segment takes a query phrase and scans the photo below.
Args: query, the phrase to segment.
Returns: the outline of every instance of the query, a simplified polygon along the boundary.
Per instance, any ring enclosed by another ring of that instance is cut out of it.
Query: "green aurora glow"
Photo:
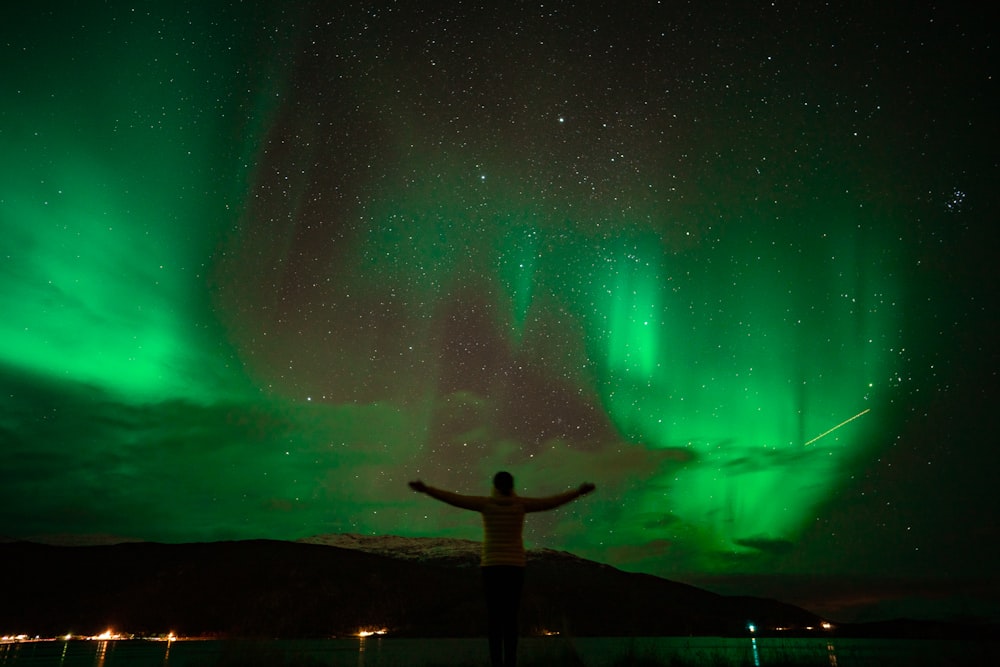
[[[135,11],[113,2],[94,15],[23,9],[5,27],[0,178],[0,382],[9,403],[0,418],[7,455],[21,462],[0,493],[4,531],[15,537],[61,533],[106,533],[147,539],[292,538],[328,531],[476,537],[476,525],[409,496],[408,478],[476,493],[497,467],[511,468],[525,493],[541,494],[592,479],[598,495],[530,525],[529,540],[631,568],[694,580],[709,573],[844,571],[829,551],[833,506],[900,436],[913,370],[944,359],[915,307],[934,308],[948,297],[929,293],[912,214],[947,219],[941,195],[911,206],[915,194],[942,190],[911,162],[907,128],[887,118],[872,90],[891,78],[855,80],[832,68],[821,86],[794,65],[772,72],[755,44],[745,74],[726,79],[718,56],[688,43],[695,65],[652,59],[638,75],[623,55],[588,69],[561,48],[578,28],[539,24],[510,49],[473,16],[461,20],[471,45],[404,31],[408,19],[350,7],[330,21],[318,7],[298,12],[214,3]],[[826,59],[787,27],[779,48]],[[903,181],[889,194],[878,184],[889,168]],[[703,87],[700,66],[733,84]],[[654,29],[629,37],[655,54]],[[726,31],[713,21],[696,28],[725,42]],[[865,567],[887,572],[896,566],[868,560]]]

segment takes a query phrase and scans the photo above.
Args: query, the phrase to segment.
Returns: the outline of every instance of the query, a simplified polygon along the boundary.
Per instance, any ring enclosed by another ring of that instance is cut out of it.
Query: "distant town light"
[[[85,637],[84,639],[92,641],[126,640],[132,637],[129,635],[114,632],[111,628],[104,632],[98,635]]]
[[[355,635],[360,638],[366,638],[372,636],[380,636],[384,635],[388,633],[388,628],[382,628],[374,629],[366,628],[359,630]]]

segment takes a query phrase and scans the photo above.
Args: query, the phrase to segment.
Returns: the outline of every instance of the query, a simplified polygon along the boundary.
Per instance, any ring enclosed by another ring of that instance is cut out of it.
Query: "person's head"
[[[509,472],[501,471],[496,473],[493,479],[493,484],[497,491],[503,495],[511,495],[514,487],[514,478]]]

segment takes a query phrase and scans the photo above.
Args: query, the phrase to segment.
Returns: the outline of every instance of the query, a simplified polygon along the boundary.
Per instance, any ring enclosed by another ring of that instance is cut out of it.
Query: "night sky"
[[[1000,618],[996,304],[998,110],[991,20],[948,3],[676,2],[111,2],[7,3],[0,33],[0,536],[49,540],[139,539],[174,542],[352,533],[479,538],[479,519],[412,493],[407,480],[483,495],[495,470],[510,469],[522,495],[545,495],[593,480],[597,493],[528,522],[527,542],[721,591],[776,597],[843,620],[912,616]]]

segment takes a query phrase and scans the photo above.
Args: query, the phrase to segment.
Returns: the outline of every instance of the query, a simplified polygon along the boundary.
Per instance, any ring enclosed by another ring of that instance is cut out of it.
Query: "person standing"
[[[554,509],[591,492],[597,487],[591,483],[583,483],[579,487],[554,496],[539,498],[520,497],[514,492],[514,477],[504,470],[494,475],[491,495],[487,497],[463,495],[431,487],[419,480],[408,483],[412,489],[453,506],[478,512],[482,515],[484,533],[481,558],[481,569],[487,608],[489,649],[492,667],[515,667],[519,632],[517,616],[523,586],[526,557],[523,541],[523,527],[526,514]]]

